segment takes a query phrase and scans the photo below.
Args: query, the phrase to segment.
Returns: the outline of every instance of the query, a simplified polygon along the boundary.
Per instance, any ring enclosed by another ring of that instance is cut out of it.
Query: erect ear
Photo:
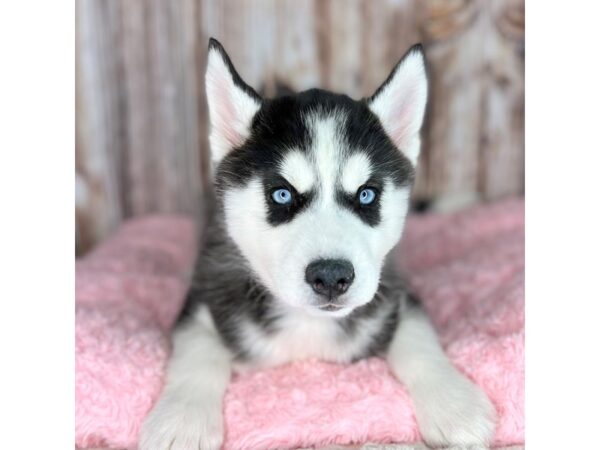
[[[422,46],[418,44],[409,49],[383,84],[367,102],[370,108],[379,118],[385,130],[395,144],[415,166],[420,150],[420,138],[419,133],[423,120],[427,98],[427,77]]]
[[[212,160],[216,164],[231,150],[242,145],[249,136],[252,119],[260,108],[262,100],[258,94],[241,79],[232,64],[230,59],[221,44],[212,37],[209,41],[208,60],[205,80],[211,130],[210,131],[210,141]]]

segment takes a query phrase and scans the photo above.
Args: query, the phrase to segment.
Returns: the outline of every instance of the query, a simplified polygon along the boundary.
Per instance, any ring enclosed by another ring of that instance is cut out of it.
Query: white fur
[[[231,375],[231,357],[229,352],[220,341],[207,309],[204,307],[198,310],[196,321],[176,330],[173,337],[173,353],[168,368],[166,384],[158,401],[143,424],[140,439],[140,450],[186,450],[190,449],[213,450],[220,448],[223,438],[222,400]]]
[[[342,170],[341,182],[344,190],[348,193],[355,193],[359,187],[366,183],[371,175],[372,170],[370,161],[366,154],[362,152],[359,152],[351,155],[346,161]]]
[[[495,424],[495,409],[482,391],[451,364],[438,342],[434,329],[421,310],[407,310],[402,313],[402,318],[389,349],[388,360],[397,377],[407,386],[414,404],[416,416],[422,436],[430,446],[458,446],[462,448],[487,445],[493,436]]]
[[[393,303],[388,303],[383,306],[370,318],[361,323],[361,327],[350,337],[344,333],[335,322],[336,318],[329,316],[325,317],[317,316],[280,304],[277,312],[279,319],[276,323],[277,328],[268,333],[250,321],[240,323],[240,330],[243,334],[245,344],[250,350],[251,362],[236,366],[236,370],[243,370],[247,368],[271,366],[283,364],[293,361],[307,359],[318,359],[343,363],[348,363],[372,342],[372,337],[380,332],[382,318],[388,314]]]
[[[304,193],[310,190],[316,182],[316,174],[312,166],[304,153],[297,150],[288,153],[285,157],[280,169],[280,173],[299,193]]]
[[[337,129],[345,123],[346,118],[341,114],[335,113],[325,118],[317,113],[305,118],[307,124],[313,139],[313,144],[312,155],[315,168],[318,174],[320,195],[319,196],[319,203],[322,205],[334,205],[336,201],[335,198],[335,188],[339,178],[344,151],[343,146],[345,143]]]
[[[228,152],[242,144],[249,135],[249,127],[254,116],[260,108],[260,103],[234,84],[232,75],[221,54],[217,49],[211,48],[209,52],[206,76],[206,89],[211,127],[210,136],[211,155],[214,164],[218,163]]]
[[[385,86],[370,102],[369,107],[379,118],[384,128],[395,144],[408,158],[416,166],[420,148],[420,139],[419,134],[423,120],[427,97],[427,80],[423,54],[419,51],[412,51],[406,56],[395,70],[391,79]]]

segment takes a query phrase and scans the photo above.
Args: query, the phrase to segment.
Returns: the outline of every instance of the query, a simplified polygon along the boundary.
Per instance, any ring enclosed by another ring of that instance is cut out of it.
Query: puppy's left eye
[[[272,193],[272,197],[273,201],[279,204],[284,205],[291,203],[292,199],[292,195],[290,191],[289,190],[284,188],[281,188],[276,190]]]
[[[371,204],[375,200],[377,195],[374,189],[368,188],[364,188],[359,191],[358,196],[359,203],[362,205],[367,205]]]

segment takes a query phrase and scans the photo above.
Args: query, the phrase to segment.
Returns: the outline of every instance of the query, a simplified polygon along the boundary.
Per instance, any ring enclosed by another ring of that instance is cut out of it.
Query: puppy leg
[[[423,438],[428,445],[436,447],[481,448],[488,445],[493,436],[495,425],[495,409],[483,391],[462,374],[450,363],[438,341],[433,327],[420,306],[407,306],[402,316],[389,348],[388,360],[395,374],[406,386],[412,398],[419,427]]]
[[[221,342],[212,322],[207,308],[203,308],[192,322],[184,324],[175,330],[173,338],[173,354],[169,364],[165,387],[158,401],[143,424],[140,437],[140,450],[214,450],[220,448],[223,438],[222,402],[225,391],[231,376],[231,355]]]

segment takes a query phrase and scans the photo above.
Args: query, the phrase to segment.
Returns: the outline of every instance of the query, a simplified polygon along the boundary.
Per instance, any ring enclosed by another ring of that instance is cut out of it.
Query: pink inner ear
[[[415,103],[417,99],[416,93],[412,90],[409,91],[397,93],[396,97],[388,117],[386,125],[393,140],[397,146],[402,147],[405,143],[404,141],[408,138],[412,137],[411,129],[415,120],[414,116],[416,112]]]
[[[214,123],[218,123],[219,133],[233,146],[237,146],[241,144],[243,140],[243,137],[239,131],[240,119],[236,110],[232,96],[232,87],[227,86],[228,82],[223,80],[218,83],[216,95],[217,97],[217,111],[218,119]]]

